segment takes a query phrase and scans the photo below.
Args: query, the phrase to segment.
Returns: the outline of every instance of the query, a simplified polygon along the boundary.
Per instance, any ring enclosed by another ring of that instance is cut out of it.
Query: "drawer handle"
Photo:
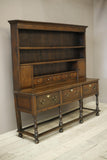
[[[50,98],[50,95],[47,95],[47,98]]]
[[[41,104],[45,104],[45,99],[43,99],[41,100],[40,101]]]
[[[57,96],[53,96],[52,99],[54,101],[58,100],[57,99]]]
[[[69,90],[72,92],[73,92],[73,89]]]
[[[49,81],[51,79],[48,78],[47,80]]]
[[[91,83],[90,85],[89,83],[89,87],[92,87]]]

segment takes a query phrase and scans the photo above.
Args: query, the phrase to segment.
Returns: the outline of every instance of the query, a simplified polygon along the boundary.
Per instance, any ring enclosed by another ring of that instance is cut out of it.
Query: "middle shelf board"
[[[19,47],[20,50],[36,50],[49,49],[66,49],[69,48],[67,49],[72,48],[85,48],[85,46],[55,46],[57,47],[53,46],[51,47]]]
[[[67,62],[78,61],[85,60],[85,58],[82,58],[78,59],[73,59],[61,60],[53,61],[41,62],[27,63],[20,64],[21,66],[32,65],[37,65],[46,64],[59,63]]]

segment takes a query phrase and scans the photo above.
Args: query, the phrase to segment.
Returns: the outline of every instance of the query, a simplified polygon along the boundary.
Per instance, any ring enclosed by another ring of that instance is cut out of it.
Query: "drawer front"
[[[68,89],[62,91],[62,102],[72,101],[78,99],[82,98],[81,97],[81,87],[77,87]]]
[[[55,83],[55,81],[60,81],[61,79],[61,75],[60,74],[58,75],[53,75],[53,79]]]
[[[98,91],[98,83],[91,83],[89,84],[83,85],[83,97],[85,97],[89,95],[93,95],[97,93]]]
[[[47,76],[49,77],[44,77],[43,79],[44,83],[52,83],[53,79],[53,77],[51,76]]]
[[[61,76],[62,81],[63,80],[67,80],[69,78],[69,74],[67,73],[63,74]]]
[[[69,73],[65,72],[67,73],[53,74],[52,76],[48,76],[40,77],[41,78],[37,77],[39,78],[34,78],[33,82],[34,84],[34,86],[47,84],[57,82],[69,80],[76,80],[77,78],[77,73],[75,72],[67,72]]]
[[[45,76],[47,77],[39,78],[35,78],[34,81],[34,85],[38,85],[47,83],[51,83],[53,80],[52,76]]]
[[[43,78],[35,78],[34,80],[34,84],[37,85],[38,83],[38,85],[43,83]]]
[[[37,96],[37,110],[40,110],[45,108],[45,109],[56,105],[60,104],[60,99],[59,92],[53,92],[55,93],[51,93],[43,95]]]

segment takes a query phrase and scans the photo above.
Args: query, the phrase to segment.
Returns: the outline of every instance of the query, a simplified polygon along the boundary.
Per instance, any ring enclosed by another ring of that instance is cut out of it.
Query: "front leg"
[[[18,136],[22,138],[23,137],[22,130],[22,126],[21,113],[17,108],[18,107],[17,103],[18,104],[17,100],[17,96],[15,95],[14,94],[15,105],[16,117],[17,127],[18,131],[17,129],[18,133]]]
[[[79,122],[82,123],[83,123],[83,99],[79,100],[79,107],[80,105],[79,111],[80,109]]]
[[[38,142],[39,144],[38,135],[38,131],[37,120],[36,116],[33,116],[34,120],[34,136],[36,145]]]
[[[96,96],[96,116],[99,116],[99,105],[98,98],[98,94],[94,95]]]
[[[16,115],[17,119],[17,123],[18,129],[18,136],[21,138],[23,138],[22,129],[22,123],[21,116],[21,112],[17,110],[16,113],[17,117]]]
[[[61,107],[59,105],[59,132],[63,132],[63,127],[62,116],[61,111]]]

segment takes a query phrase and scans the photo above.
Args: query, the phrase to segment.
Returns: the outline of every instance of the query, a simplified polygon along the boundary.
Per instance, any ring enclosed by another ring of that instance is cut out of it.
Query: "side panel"
[[[83,97],[86,97],[97,94],[98,92],[98,83],[97,82],[95,83],[91,83],[83,85]]]
[[[83,61],[79,61],[77,62],[78,72],[79,78],[85,78],[86,76],[86,64],[84,59]]]
[[[20,85],[21,89],[30,88],[32,87],[33,77],[33,67],[31,66],[20,66]]]
[[[18,46],[18,34],[17,25],[16,24],[12,24],[11,27],[11,39],[12,53],[13,68],[13,76],[14,90],[20,90],[19,79],[19,61]]]
[[[19,94],[17,96],[17,109],[18,109],[23,112],[31,113],[32,109],[32,101],[31,96],[27,95]]]

